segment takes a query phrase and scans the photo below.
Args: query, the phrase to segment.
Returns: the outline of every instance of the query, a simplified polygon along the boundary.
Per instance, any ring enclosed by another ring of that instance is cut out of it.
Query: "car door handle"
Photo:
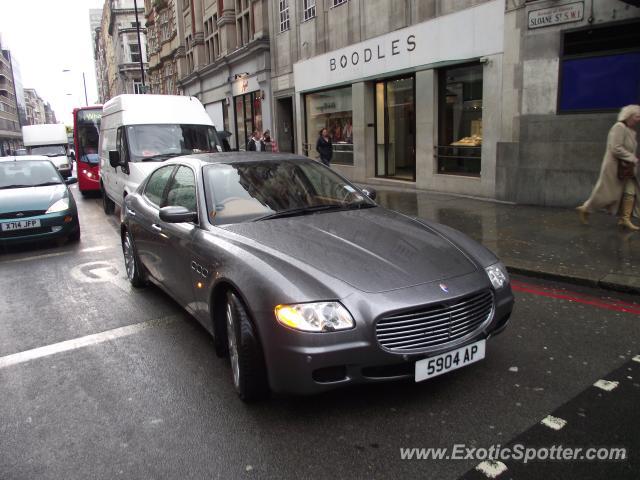
[[[136,215],[136,212],[133,210],[129,208],[126,209],[126,210],[129,215],[134,216]]]
[[[154,230],[158,232],[162,232],[162,228],[158,225],[156,224],[152,224],[151,226]]]

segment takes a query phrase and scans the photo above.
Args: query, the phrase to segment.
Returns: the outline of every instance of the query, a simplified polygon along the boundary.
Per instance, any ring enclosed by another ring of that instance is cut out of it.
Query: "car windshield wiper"
[[[35,187],[48,186],[55,185],[60,185],[63,183],[59,182],[43,182],[45,183],[35,184],[30,186]]]
[[[142,158],[141,160],[142,162],[155,161],[163,161],[168,159],[174,157],[182,155],[181,153],[165,153],[163,154],[159,154]]]
[[[355,202],[342,206],[343,209],[350,209],[348,210],[355,209],[372,208],[378,206],[375,204],[371,203],[367,201],[358,201],[360,202]]]
[[[314,206],[309,206],[303,207],[284,210],[256,218],[252,221],[258,221],[270,219],[279,218],[302,215],[321,211],[332,210],[339,210],[343,208],[339,205],[316,205]]]
[[[12,185],[0,186],[0,189],[4,189],[21,188],[28,188],[34,186],[32,185],[28,185],[18,184],[14,184],[16,185]]]

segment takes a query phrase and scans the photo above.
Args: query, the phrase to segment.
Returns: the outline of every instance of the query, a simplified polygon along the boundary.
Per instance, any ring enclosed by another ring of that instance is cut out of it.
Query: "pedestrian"
[[[262,137],[262,141],[264,146],[264,150],[268,152],[274,151],[273,150],[273,145],[269,129],[265,130],[263,135]]]
[[[583,224],[588,224],[588,214],[597,209],[607,209],[610,213],[619,215],[618,225],[635,232],[640,229],[631,222],[632,213],[640,217],[640,210],[636,202],[640,189],[637,176],[638,157],[636,156],[637,142],[637,134],[635,129],[640,123],[640,105],[628,105],[621,109],[617,121],[609,131],[606,150],[597,182],[588,200],[582,205],[577,208],[580,219]]]
[[[264,144],[261,138],[259,130],[253,130],[252,135],[247,144],[247,151],[264,151]]]
[[[327,166],[330,166],[330,162],[332,158],[333,152],[332,141],[329,135],[327,128],[322,128],[319,133],[319,136],[316,145],[316,150],[320,156],[320,161]]]

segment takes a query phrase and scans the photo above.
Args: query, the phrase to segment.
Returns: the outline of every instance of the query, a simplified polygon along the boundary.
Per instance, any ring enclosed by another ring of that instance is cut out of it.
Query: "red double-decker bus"
[[[73,112],[74,142],[76,161],[78,183],[79,189],[83,194],[92,191],[100,191],[99,176],[99,140],[100,124],[102,113],[102,105],[75,108]]]

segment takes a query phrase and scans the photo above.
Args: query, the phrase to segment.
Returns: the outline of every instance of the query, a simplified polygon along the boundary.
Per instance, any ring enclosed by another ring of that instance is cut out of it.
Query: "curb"
[[[555,273],[512,266],[506,264],[506,268],[510,274],[515,274],[528,276],[537,278],[563,282],[575,285],[583,286],[630,294],[640,294],[640,287],[621,283],[610,282],[596,279],[572,276]]]

